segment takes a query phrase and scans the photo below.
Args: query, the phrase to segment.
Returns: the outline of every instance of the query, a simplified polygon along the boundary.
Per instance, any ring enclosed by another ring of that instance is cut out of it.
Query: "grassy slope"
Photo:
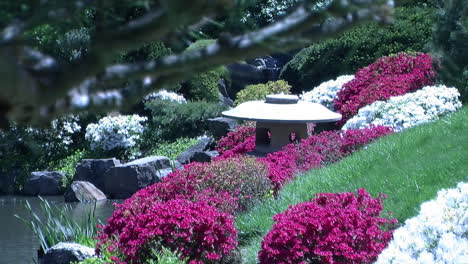
[[[255,263],[262,236],[272,228],[272,216],[287,209],[288,205],[295,204],[311,199],[316,192],[339,192],[352,191],[364,187],[374,196],[383,191],[388,196],[384,204],[385,210],[389,210],[401,222],[410,217],[416,215],[422,202],[434,198],[438,190],[442,188],[454,187],[458,181],[468,181],[468,106],[463,109],[436,122],[412,128],[402,133],[388,136],[370,145],[364,150],[355,153],[349,157],[337,163],[322,169],[311,171],[305,175],[299,177],[284,188],[278,200],[269,200],[261,204],[244,214],[239,216],[236,223],[240,236],[244,239],[242,247],[242,253],[245,263]]]

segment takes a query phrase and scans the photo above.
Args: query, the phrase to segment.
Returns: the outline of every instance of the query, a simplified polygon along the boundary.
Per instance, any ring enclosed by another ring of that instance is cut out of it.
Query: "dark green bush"
[[[463,103],[468,103],[468,14],[468,6],[465,0],[446,0],[437,14],[437,20],[434,28],[431,46],[434,54],[440,59],[441,65],[439,76],[443,83],[458,88],[461,94],[461,99]]]
[[[365,67],[373,62],[378,58],[401,52],[415,52],[424,51],[425,45],[430,39],[435,10],[431,8],[403,8],[396,8],[395,15],[395,21],[392,25],[383,26],[373,23],[365,24],[349,31],[337,38],[314,44],[300,51],[282,70],[280,78],[289,82],[293,87],[292,92],[298,93],[316,86],[323,82],[344,74],[353,74],[359,68]]]
[[[229,73],[225,66],[221,66],[202,73],[195,74],[188,80],[182,85],[182,89],[181,91],[184,96],[185,97],[190,100],[204,100],[210,102],[218,102],[220,99],[220,93],[218,89],[218,80],[223,79],[227,81],[228,86],[230,82]],[[215,40],[209,39],[199,40],[195,42],[187,48],[185,52],[203,48],[215,42]]]
[[[237,93],[236,97],[235,106],[248,101],[261,100],[265,100],[266,96],[270,94],[277,94],[281,93],[286,94],[290,94],[291,86],[286,81],[283,80],[271,81],[265,84],[248,85],[247,87]]]
[[[194,137],[202,135],[206,131],[208,130],[207,119],[219,116],[220,114],[225,108],[217,103],[213,103],[202,101],[183,103],[179,103],[166,100],[155,99],[145,103],[145,108],[151,112],[149,123],[149,127],[144,138],[145,144],[154,144],[155,142],[166,141],[172,141],[181,137]]]

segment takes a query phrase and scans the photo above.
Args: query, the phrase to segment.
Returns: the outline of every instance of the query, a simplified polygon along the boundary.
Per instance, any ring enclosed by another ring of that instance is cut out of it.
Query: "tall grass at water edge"
[[[272,217],[276,214],[284,211],[291,205],[310,200],[318,192],[354,192],[359,188],[364,188],[375,197],[379,193],[384,193],[388,196],[384,203],[384,211],[391,211],[400,223],[413,216],[417,215],[421,203],[428,200],[435,198],[437,191],[444,188],[453,188],[459,182],[468,180],[468,107],[466,106],[455,113],[449,115],[435,122],[411,128],[403,132],[387,136],[371,144],[341,161],[321,169],[313,170],[298,177],[284,188],[277,199],[268,200],[256,206],[251,210],[239,216],[236,221],[236,226],[241,238],[241,250],[244,263],[255,263],[262,238],[271,228],[273,224]]]
[[[96,237],[98,229],[96,224],[100,224],[95,215],[96,208],[96,204],[95,202],[93,208],[86,212],[82,219],[78,219],[78,221],[72,217],[72,207],[66,203],[63,208],[50,203],[42,197],[38,197],[41,201],[41,210],[44,215],[42,218],[34,212],[29,202],[27,200],[25,206],[30,217],[25,218],[15,215],[15,216],[23,221],[32,231],[38,238],[40,243],[40,248],[44,253],[51,247],[61,242],[75,242],[87,246],[94,247],[96,242],[95,243],[94,237]]]

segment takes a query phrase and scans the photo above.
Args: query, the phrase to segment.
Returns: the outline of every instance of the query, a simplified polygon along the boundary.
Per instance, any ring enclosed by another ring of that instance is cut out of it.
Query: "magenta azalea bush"
[[[205,263],[220,259],[237,247],[237,231],[235,230],[232,216],[221,212],[203,202],[193,202],[183,199],[175,199],[165,202],[155,202],[136,212],[129,209],[125,209],[126,205],[118,206],[116,213],[110,218],[109,222],[100,234],[98,248],[105,246],[111,251],[118,250],[119,254],[123,255],[123,261],[130,263],[144,263],[150,255],[152,248],[161,245],[170,250],[180,252],[183,258],[190,258],[190,264]],[[114,256],[114,262],[122,261]]]
[[[260,263],[268,264],[273,263],[328,263],[332,264],[371,263],[386,246],[392,237],[391,229],[397,223],[396,219],[388,219],[380,217],[384,195],[379,195],[374,199],[363,189],[359,189],[356,195],[352,193],[320,193],[311,201],[291,206],[283,213],[278,214],[273,218],[275,223],[272,229],[263,239],[260,252],[258,256]]]
[[[280,151],[268,154],[264,159],[239,155],[255,148],[255,142],[247,144],[253,129],[248,127],[242,127],[221,140],[218,146],[224,150],[224,154],[209,163],[191,163],[163,178],[160,182],[140,190],[118,207],[108,220],[107,225],[101,229],[97,249],[104,247],[115,253],[116,257],[115,262],[124,261],[128,263],[141,263],[144,258],[149,256],[152,247],[158,249],[162,247],[181,253],[181,257],[190,259],[191,263],[208,263],[217,262],[223,256],[228,256],[236,246],[236,231],[233,225],[233,216],[238,212],[248,209],[253,203],[267,196],[272,189],[275,194],[298,173],[334,162],[349,154],[378,137],[391,133],[391,128],[378,126],[364,129],[341,131],[326,131],[296,143],[289,144]]]
[[[269,177],[274,189],[275,194],[288,182],[293,179],[295,174],[332,163],[350,154],[365,145],[378,138],[393,132],[391,128],[380,126],[373,126],[366,129],[359,129],[343,131],[325,131],[317,135],[313,135],[297,144],[290,144],[286,146],[280,151],[269,154],[264,158],[259,159],[269,165]]]
[[[226,136],[221,138],[218,142],[217,146],[217,150],[222,158],[230,157],[250,151],[253,151],[255,148],[255,127],[243,126],[239,126],[235,131],[229,132]]]
[[[401,53],[394,56],[384,57],[379,59],[372,64],[359,70],[356,74],[354,79],[344,85],[342,89],[338,93],[334,101],[335,109],[341,113],[344,118],[338,123],[343,124],[350,118],[356,114],[360,108],[379,100],[386,100],[393,96],[399,96],[419,89],[424,86],[433,84],[435,75],[432,58],[429,54],[421,53],[413,54]]]

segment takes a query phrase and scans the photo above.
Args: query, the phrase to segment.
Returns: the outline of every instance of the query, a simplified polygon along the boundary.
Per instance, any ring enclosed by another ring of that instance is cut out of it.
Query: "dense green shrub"
[[[459,89],[461,96],[461,100],[466,103],[468,100],[468,26],[468,6],[464,0],[446,0],[437,14],[437,21],[433,33],[431,46],[433,51],[441,60],[441,66],[440,77],[445,84],[452,85]]]
[[[314,44],[300,51],[282,70],[280,78],[287,80],[293,87],[293,92],[298,93],[316,86],[323,82],[344,74],[352,74],[359,68],[365,67],[373,62],[378,58],[401,52],[416,52],[423,51],[426,43],[430,40],[435,11],[431,8],[416,8],[418,7],[406,8],[396,8],[395,15],[395,21],[392,25],[382,26],[372,22],[355,28],[335,39],[331,39],[320,43]]]
[[[3,182],[0,191],[7,192],[20,190],[25,179],[29,176],[32,171],[47,169],[51,160],[60,160],[72,154],[75,149],[81,147],[82,137],[83,137],[81,123],[79,117],[65,117],[51,122],[48,127],[34,128],[18,124],[10,123],[7,129],[0,131],[0,176],[8,179],[2,179]]]
[[[207,119],[217,117],[225,108],[219,104],[202,101],[183,103],[179,103],[166,100],[155,99],[145,103],[145,108],[151,112],[151,116],[149,122],[149,127],[146,131],[145,140],[144,140],[146,144],[153,144],[156,142],[174,140],[181,137],[194,137],[202,135],[204,132],[208,130]]]
[[[178,138],[176,141],[172,142],[164,142],[158,143],[151,147],[151,148],[148,152],[148,154],[153,155],[165,156],[173,160],[179,155],[193,145],[194,145],[199,141],[195,138]]]
[[[230,82],[229,73],[226,67],[221,66],[202,73],[195,74],[188,80],[183,84],[181,92],[187,99],[194,100],[204,100],[210,102],[215,102],[219,101],[220,97],[220,93],[218,89],[218,80],[223,79],[227,81],[225,82],[229,85]],[[195,42],[187,48],[185,52],[192,51],[198,49],[203,48],[215,42],[215,40],[209,39],[201,40]]]
[[[236,97],[235,106],[248,101],[261,100],[265,100],[266,96],[270,94],[277,94],[281,93],[286,94],[290,94],[291,86],[286,81],[283,80],[271,81],[265,84],[250,85],[245,88],[237,93]]]

